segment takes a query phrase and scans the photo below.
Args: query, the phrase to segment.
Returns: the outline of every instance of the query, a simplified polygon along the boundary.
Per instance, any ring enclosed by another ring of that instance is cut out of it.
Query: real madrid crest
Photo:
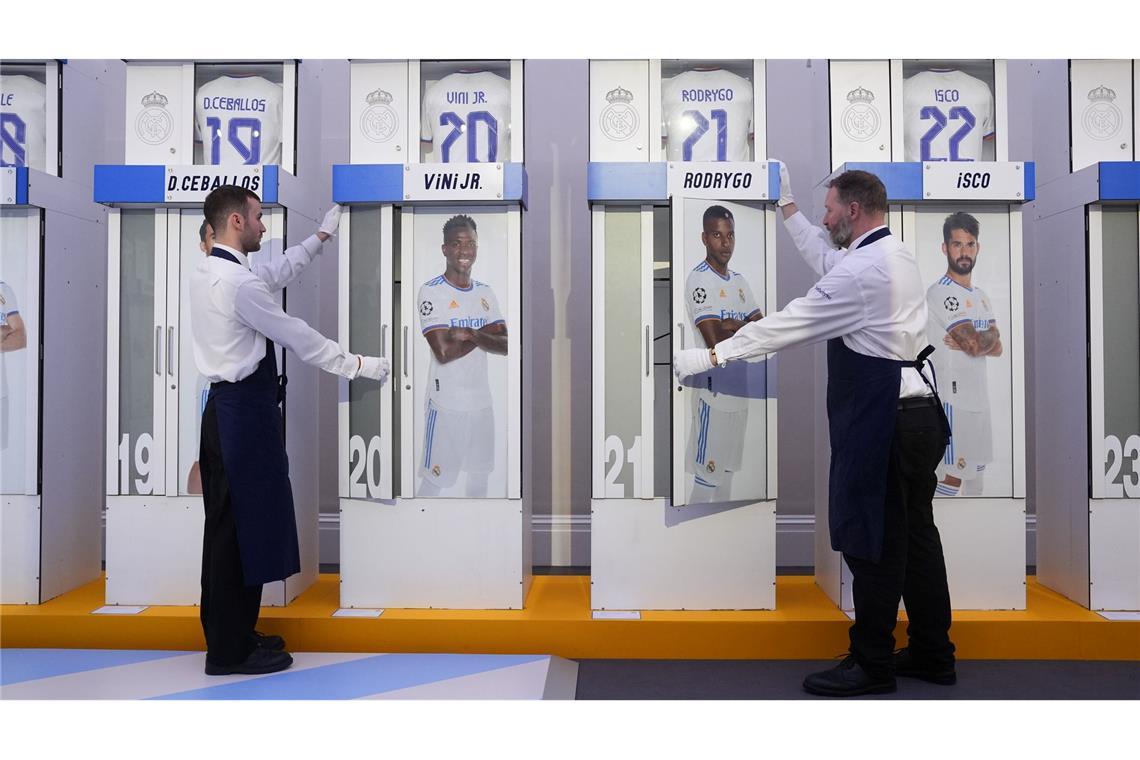
[[[639,124],[639,116],[636,108],[632,106],[633,93],[619,86],[607,93],[605,97],[608,103],[599,116],[599,126],[601,130],[609,139],[619,142],[630,139],[636,134]]]
[[[851,139],[857,142],[865,142],[873,138],[878,134],[881,124],[881,119],[878,110],[872,104],[875,97],[872,92],[860,86],[846,94],[849,104],[842,113],[840,119],[841,126],[845,134]]]
[[[432,467],[431,472],[435,477],[439,477],[441,474],[441,467],[438,463]]]
[[[485,311],[489,311],[490,307],[488,302],[485,297],[480,299],[481,303],[481,304]]]
[[[1121,112],[1112,102],[1117,96],[1115,91],[1102,85],[1088,92],[1088,104],[1082,116],[1082,126],[1086,134],[1093,139],[1101,141],[1113,138],[1120,130],[1123,122]]]
[[[369,93],[365,97],[368,107],[361,116],[359,126],[364,137],[372,142],[381,143],[388,142],[399,132],[399,121],[397,113],[390,105],[393,99],[392,94],[382,89],[378,89]]]
[[[957,465],[958,469],[964,470],[966,466],[966,461],[964,457],[960,457],[957,461]]]
[[[715,461],[711,460],[706,464],[706,470],[710,473],[715,472],[716,468]]]
[[[174,124],[173,119],[166,107],[169,101],[167,97],[155,90],[141,98],[143,109],[136,118],[135,125],[136,135],[145,143],[151,145],[159,145],[168,140],[172,134]]]

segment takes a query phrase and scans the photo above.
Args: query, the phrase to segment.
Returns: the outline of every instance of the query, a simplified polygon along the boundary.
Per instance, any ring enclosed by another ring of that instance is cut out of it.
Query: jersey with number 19
[[[457,288],[441,274],[420,287],[417,299],[422,331],[425,336],[434,330],[456,327],[465,327],[478,330],[486,326],[505,322],[494,294],[488,285],[474,280],[467,289]],[[427,390],[427,401],[437,408],[455,411],[471,411],[491,407],[492,400],[488,374],[487,352],[477,347],[464,356],[442,365],[432,352]]]
[[[280,164],[282,132],[282,87],[259,76],[238,77],[222,76],[199,87],[195,100],[196,131],[203,144],[203,162],[212,165],[233,166],[237,165]]]
[[[45,169],[46,147],[45,84],[25,75],[0,76],[0,166],[24,166],[41,171]]]
[[[932,70],[918,73],[903,82],[904,161],[978,161],[982,159],[983,138],[994,133],[994,97],[988,85],[981,80],[956,70]]]
[[[745,78],[721,69],[688,71],[664,81],[662,89],[662,103],[663,135],[666,139],[666,159],[676,161],[749,161],[748,137],[753,128],[753,85]]]
[[[511,87],[507,79],[487,71],[474,72],[457,72],[446,76],[427,87],[423,99],[421,121],[421,139],[433,143],[434,149],[430,160],[441,163],[484,162],[510,162]]]

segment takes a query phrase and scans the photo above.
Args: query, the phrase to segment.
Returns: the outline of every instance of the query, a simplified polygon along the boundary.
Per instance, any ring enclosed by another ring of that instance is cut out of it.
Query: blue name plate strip
[[[1099,167],[1099,199],[1103,201],[1140,201],[1140,162],[1100,162]]]
[[[848,170],[863,170],[874,174],[882,180],[886,188],[889,202],[909,201],[970,200],[982,201],[1005,200],[1013,202],[1027,202],[1036,199],[1035,164],[1030,162],[868,162],[854,162],[845,164],[828,177],[828,181]]]
[[[332,181],[333,201],[342,204],[382,203],[411,204],[426,202],[467,203],[520,203],[525,209],[528,199],[528,180],[524,165],[517,163],[502,163],[501,168],[501,192],[491,180],[491,174],[484,175],[476,169],[491,170],[493,165],[482,166],[475,164],[452,165],[446,164],[415,165],[414,170],[403,164],[342,164],[332,166]],[[494,187],[493,193],[488,194],[488,187]],[[479,174],[478,181],[472,178],[474,174]],[[416,187],[405,185],[415,181]]]
[[[212,189],[223,184],[235,184],[246,187],[258,194],[264,205],[278,204],[279,167],[275,165],[232,168],[209,166],[115,165],[95,165],[94,170],[94,202],[106,205],[130,205],[163,206],[200,205]]]
[[[592,202],[627,203],[659,203],[667,201],[673,195],[719,199],[774,201],[779,197],[779,163],[774,161],[752,163],[706,162],[699,163],[675,162],[592,162],[588,165],[587,188],[588,199]]]

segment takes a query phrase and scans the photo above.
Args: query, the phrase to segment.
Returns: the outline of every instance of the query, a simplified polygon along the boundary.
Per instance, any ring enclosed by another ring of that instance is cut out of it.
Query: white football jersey
[[[25,75],[0,76],[0,166],[24,166],[45,172],[46,148],[46,88],[42,82]]]
[[[202,85],[195,96],[195,127],[198,140],[203,143],[203,160],[205,164],[226,166],[268,164],[274,165],[281,163],[282,116],[282,86],[258,76],[237,77],[223,76]]]
[[[698,324],[707,319],[730,319],[745,321],[760,310],[746,279],[740,274],[730,269],[728,277],[723,277],[708,265],[708,261],[703,261],[691,271],[686,280],[686,305],[698,341],[709,348],[699,330]],[[706,402],[710,407],[723,411],[738,411],[748,408],[748,398],[721,393],[717,386],[718,370],[714,369],[706,386],[698,389],[698,397]]]
[[[474,280],[468,289],[460,289],[452,284],[441,274],[422,285],[417,296],[417,307],[424,336],[433,330],[454,327],[466,327],[477,330],[485,326],[505,322],[496,298],[489,286]],[[436,407],[456,411],[472,411],[492,406],[492,399],[489,383],[486,351],[476,347],[466,355],[445,364],[440,364],[432,351],[430,358],[427,399]]]
[[[421,140],[433,143],[433,151],[427,160],[442,163],[485,162],[510,162],[511,88],[508,80],[494,73],[482,71],[449,74],[426,88],[423,99],[421,119]]]
[[[750,161],[748,137],[753,131],[753,88],[748,80],[724,69],[688,71],[664,81],[662,89],[662,133],[666,140],[666,159],[676,161]]]
[[[978,161],[982,159],[983,138],[994,134],[994,97],[988,85],[981,80],[956,70],[933,70],[921,72],[905,80],[903,84],[904,161]]]
[[[936,373],[939,395],[942,400],[962,409],[974,411],[988,411],[989,405],[986,360],[985,356],[973,357],[963,351],[951,350],[942,340],[954,328],[964,323],[971,323],[979,333],[997,324],[990,300],[980,288],[967,288],[944,276],[927,290],[928,321],[927,326],[928,342],[936,348],[931,357]]]
[[[0,281],[0,328],[7,328],[9,324],[9,318],[20,313],[14,291],[7,283]],[[0,398],[7,398],[9,391],[7,373],[7,369],[5,365],[5,359],[7,352],[0,352]]]

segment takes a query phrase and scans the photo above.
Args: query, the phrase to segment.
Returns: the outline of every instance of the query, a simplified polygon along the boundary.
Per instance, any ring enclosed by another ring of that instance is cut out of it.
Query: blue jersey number
[[[695,124],[694,129],[682,144],[682,161],[692,161],[693,146],[709,131],[709,122],[699,110],[688,110],[683,113],[684,117],[690,118]],[[717,123],[717,134],[716,161],[726,161],[727,145],[727,128],[728,116],[726,111],[722,109],[713,109],[710,113],[711,118]]]
[[[461,118],[456,112],[442,112],[439,119],[439,126],[452,126],[451,130],[445,137],[440,146],[442,162],[447,163],[451,160],[450,152],[453,145],[466,131],[467,160],[471,162],[482,161],[477,155],[477,140],[478,126],[481,122],[486,127],[488,147],[487,163],[497,161],[498,135],[498,123],[492,114],[486,111],[473,111],[466,114],[466,119]]]
[[[260,120],[255,118],[238,117],[229,120],[227,130],[227,140],[242,159],[244,165],[255,165],[260,163],[260,154],[262,125]],[[221,119],[217,117],[207,117],[207,126],[211,133],[210,152],[210,163],[217,166],[220,162]],[[241,130],[249,130],[249,141],[242,141]]]
[[[26,166],[26,124],[16,113],[6,112],[0,114],[0,138],[3,148],[12,153],[13,157],[12,161],[8,161],[4,156],[6,150],[0,150],[0,166]]]
[[[961,157],[959,151],[960,142],[976,127],[976,119],[968,107],[958,106],[950,108],[948,116],[937,106],[924,106],[920,113],[920,119],[925,120],[931,120],[935,122],[920,139],[921,161],[973,161],[974,159]],[[962,125],[949,137],[949,158],[932,156],[931,143],[947,126],[950,121],[961,121]]]

